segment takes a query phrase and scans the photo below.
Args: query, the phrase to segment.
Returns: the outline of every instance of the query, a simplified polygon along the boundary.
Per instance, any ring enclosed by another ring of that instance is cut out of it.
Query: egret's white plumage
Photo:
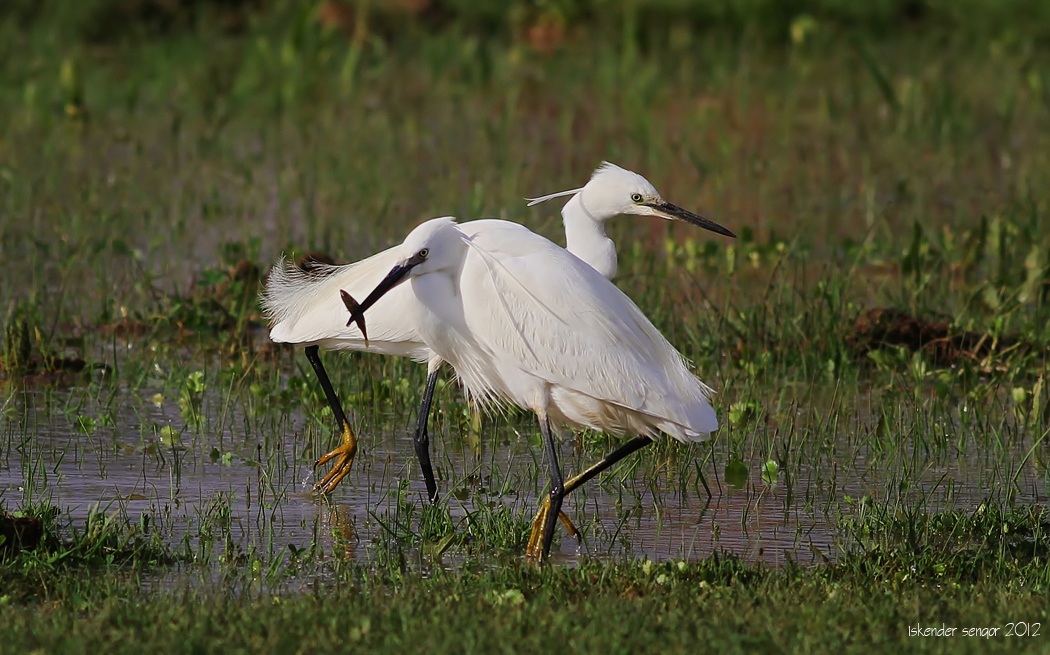
[[[274,342],[318,345],[328,350],[356,350],[411,357],[419,361],[431,361],[431,355],[417,337],[409,332],[400,317],[409,303],[406,293],[394,291],[381,307],[370,311],[368,318],[369,339],[367,345],[356,326],[346,326],[346,311],[339,294],[340,288],[358,299],[368,293],[394,264],[393,249],[387,249],[359,262],[341,266],[314,265],[309,273],[282,259],[272,269],[262,297],[263,305],[271,326],[270,337]],[[605,232],[605,223],[619,215],[655,216],[669,220],[682,220],[724,234],[733,234],[709,221],[666,202],[650,182],[638,174],[605,161],[584,187],[531,199],[530,206],[557,197],[572,195],[562,210],[566,238],[566,248],[607,278],[614,277],[618,268],[615,245]]]
[[[395,290],[389,310],[369,317],[368,329],[369,339],[367,344],[356,326],[346,327],[346,308],[340,298],[340,289],[356,297],[363,297],[380,282],[397,260],[397,248],[390,248],[353,264],[338,266],[315,264],[305,270],[281,259],[272,269],[263,296],[263,305],[271,325],[270,337],[274,342],[317,345],[328,350],[364,350],[381,354],[411,357],[417,361],[427,361],[433,356],[409,326],[399,316],[397,310],[409,301],[408,292]]]
[[[483,403],[497,399],[523,406],[554,422],[623,434],[655,436],[662,432],[682,441],[698,441],[719,426],[708,398],[711,392],[689,369],[683,359],[627,296],[584,261],[519,224],[497,220],[480,220],[457,225],[451,218],[438,218],[418,226],[398,249],[400,266],[424,249],[430,254],[408,273],[413,299],[403,317],[437,356],[452,364],[470,397]],[[371,311],[364,313],[371,331]]]
[[[352,433],[317,354],[318,347],[330,350],[354,350],[405,356],[428,364],[428,377],[415,438],[416,449],[431,498],[437,497],[428,455],[427,418],[437,372],[443,360],[426,345],[411,323],[403,318],[415,305],[407,287],[392,289],[382,305],[369,312],[367,341],[355,325],[348,325],[340,290],[356,298],[364,297],[396,263],[398,248],[389,249],[354,264],[342,266],[315,265],[307,272],[282,259],[272,269],[261,300],[271,327],[270,338],[276,342],[303,344],[342,429],[345,441],[337,468],[349,469],[355,448]],[[584,187],[532,199],[529,206],[557,197],[572,195],[562,210],[567,249],[602,276],[612,278],[618,269],[615,245],[605,232],[605,222],[618,215],[629,214],[680,220],[729,236],[734,234],[711,221],[666,202],[643,176],[605,161]],[[567,397],[556,405],[569,413],[559,419],[582,425],[621,426],[624,431],[637,432],[631,413],[612,409],[612,404],[594,408],[577,397],[572,403]],[[505,235],[506,228],[493,226],[492,220],[467,223],[480,244],[485,241],[484,231],[491,229]],[[347,471],[335,469],[316,486],[319,491],[331,491]],[[508,302],[515,296],[499,293]],[[532,338],[545,339],[539,332]],[[326,462],[336,451],[321,459]],[[564,387],[556,393],[565,395]]]
[[[530,409],[537,415],[545,437],[552,488],[533,524],[528,550],[530,557],[546,558],[564,495],[604,469],[663,433],[682,441],[701,441],[719,426],[709,398],[712,391],[691,372],[683,359],[628,297],[600,273],[573,254],[518,224],[497,220],[473,221],[460,225],[447,217],[429,220],[413,230],[398,249],[397,263],[360,305],[350,302],[350,321],[366,320],[371,306],[381,307],[385,295],[407,287],[413,294],[402,317],[435,355],[453,366],[470,399],[485,404],[502,401]],[[566,483],[562,480],[551,423],[633,435],[636,439]]]
[[[529,207],[557,197],[572,196],[561,211],[566,235],[566,249],[575,254],[610,280],[617,274],[617,256],[614,242],[606,235],[605,224],[611,219],[620,215],[650,216],[670,220],[680,220],[730,237],[734,234],[714,222],[667,202],[650,182],[641,175],[608,162],[603,162],[585,186],[530,199]]]

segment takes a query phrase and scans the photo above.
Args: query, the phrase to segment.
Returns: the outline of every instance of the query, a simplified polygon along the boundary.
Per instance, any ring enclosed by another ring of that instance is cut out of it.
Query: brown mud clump
[[[893,308],[874,308],[862,312],[855,321],[852,332],[848,338],[849,347],[859,356],[886,347],[903,347],[913,352],[923,351],[928,354],[935,366],[952,366],[965,361],[980,363],[992,356],[1005,354],[1009,351],[1030,350],[1032,345],[1013,336],[994,337],[986,333],[972,332],[958,329],[945,316],[927,320]]]

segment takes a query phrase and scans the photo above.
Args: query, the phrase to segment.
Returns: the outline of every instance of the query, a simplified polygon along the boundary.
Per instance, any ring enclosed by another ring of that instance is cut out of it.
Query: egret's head
[[[392,289],[411,277],[443,270],[448,270],[462,264],[464,251],[466,247],[465,236],[459,231],[452,217],[442,217],[427,221],[412,230],[398,249],[399,259],[387,275],[368,296],[359,303],[343,291],[343,301],[351,315],[346,325],[357,322],[363,333],[363,313]]]
[[[653,216],[669,220],[680,220],[729,237],[735,237],[734,233],[712,221],[666,201],[651,183],[641,175],[608,162],[604,163],[594,171],[589,182],[582,188],[557,193],[532,200],[529,206],[555,197],[578,194],[581,207],[593,220],[604,221],[622,214]]]
[[[405,276],[414,276],[442,270],[455,266],[462,261],[462,255],[464,236],[457,227],[452,217],[443,217],[429,220],[421,224],[411,231],[399,248],[401,259],[399,265],[405,269]]]
[[[580,192],[582,204],[590,214],[599,219],[609,218],[622,214],[655,215],[650,208],[650,204],[664,202],[656,188],[643,176],[605,161],[593,174],[589,181]]]

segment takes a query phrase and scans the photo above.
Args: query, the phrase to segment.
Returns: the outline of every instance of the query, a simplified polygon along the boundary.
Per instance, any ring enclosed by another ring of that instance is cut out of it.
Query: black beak
[[[710,231],[732,238],[737,238],[733,232],[710,220],[668,202],[662,202],[660,203],[646,203],[646,205],[664,214],[669,218],[680,220]]]
[[[341,290],[341,295],[345,304],[351,315],[347,323],[348,328],[351,324],[356,323],[367,341],[364,326],[364,313],[384,295],[402,282],[413,268],[425,260],[425,256],[421,258],[418,254],[411,257],[403,263],[393,267],[387,275],[363,301],[359,303],[346,292]]]

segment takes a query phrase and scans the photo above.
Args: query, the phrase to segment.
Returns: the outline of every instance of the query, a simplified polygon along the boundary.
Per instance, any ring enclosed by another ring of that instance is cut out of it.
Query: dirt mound
[[[851,335],[848,339],[850,347],[859,355],[885,347],[904,347],[912,351],[924,351],[929,354],[934,364],[940,366],[950,366],[966,360],[981,361],[993,354],[1019,348],[1027,350],[1032,346],[1014,336],[994,337],[986,333],[964,331],[955,327],[947,317],[938,317],[927,320],[894,308],[874,308],[862,312],[855,321]]]

